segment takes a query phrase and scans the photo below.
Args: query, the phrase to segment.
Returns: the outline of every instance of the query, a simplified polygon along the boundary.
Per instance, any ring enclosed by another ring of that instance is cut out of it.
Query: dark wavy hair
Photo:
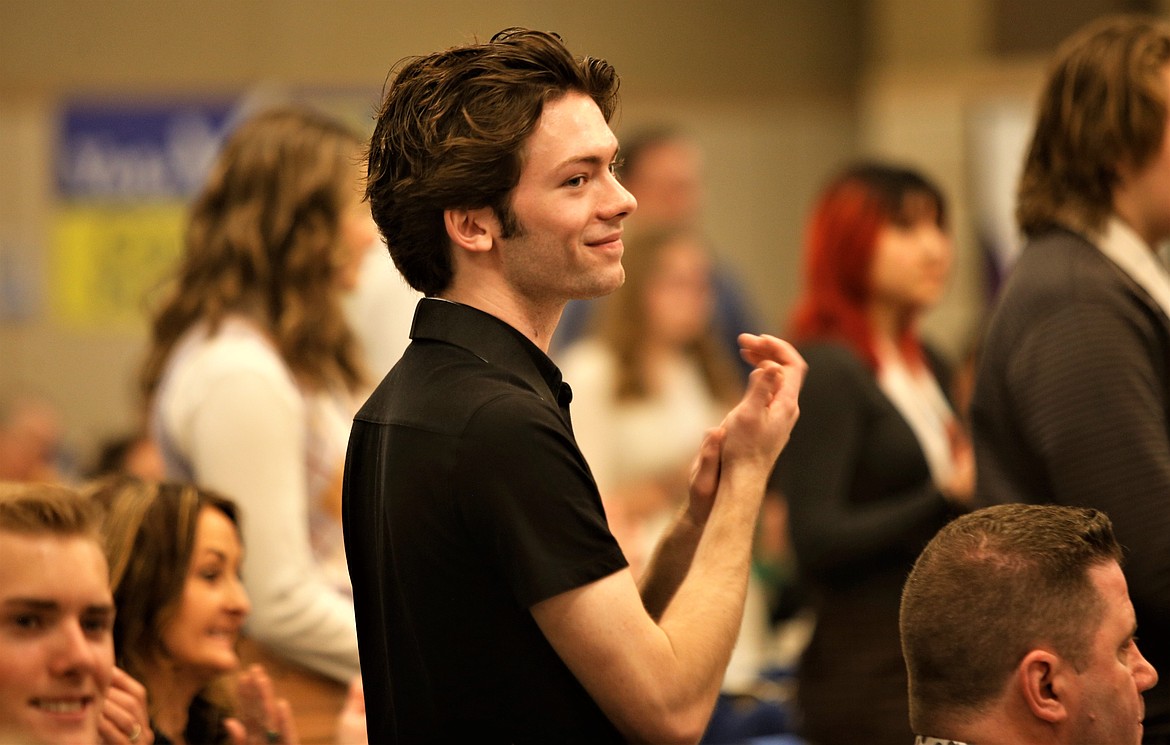
[[[1168,105],[1162,71],[1170,61],[1170,24],[1155,17],[1111,16],[1092,22],[1066,40],[1058,49],[1040,99],[1036,127],[1023,168],[1018,194],[1017,218],[1022,232],[1029,237],[1055,225],[1093,233],[1101,228],[1112,207],[1112,196],[1121,163],[1140,169],[1156,155],[1164,139]]]
[[[443,215],[445,210],[491,207],[500,220],[506,235],[514,234],[518,226],[510,208],[510,195],[520,176],[525,142],[539,121],[545,103],[574,90],[593,98],[608,122],[616,106],[619,80],[614,68],[605,61],[587,57],[575,60],[556,34],[511,27],[494,35],[487,44],[472,44],[404,61],[387,87],[369,147],[367,194],[373,214],[397,268],[412,287],[431,297],[449,286],[454,271]]]
[[[790,332],[795,341],[801,342],[816,338],[834,338],[850,346],[875,371],[878,367],[873,330],[866,309],[873,295],[871,277],[879,233],[888,224],[908,224],[921,217],[921,199],[933,210],[933,217],[941,229],[946,227],[946,200],[938,187],[915,170],[878,163],[860,163],[847,168],[832,180],[817,201],[806,227],[804,251],[804,286],[790,321]],[[906,328],[900,342],[904,353],[911,359],[922,359],[914,328]]]
[[[230,136],[191,212],[185,240],[185,251],[171,292],[153,318],[151,346],[141,376],[141,388],[148,402],[153,396],[171,350],[182,335],[197,322],[208,321],[213,333],[228,313],[242,313],[268,331],[292,374],[301,384],[314,389],[336,386],[357,391],[364,376],[356,338],[345,320],[336,278],[343,258],[339,249],[342,213],[357,189],[362,141],[358,135],[339,122],[309,109],[285,108],[263,112],[246,121]]]

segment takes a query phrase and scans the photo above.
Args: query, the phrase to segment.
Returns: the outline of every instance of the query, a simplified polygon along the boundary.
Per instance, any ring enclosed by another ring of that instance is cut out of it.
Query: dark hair
[[[1112,207],[1112,193],[1118,179],[1118,165],[1127,164],[1140,169],[1158,152],[1164,138],[1167,114],[1166,88],[1161,72],[1170,60],[1170,25],[1156,18],[1140,16],[1110,16],[1091,23],[1066,40],[1058,50],[1039,102],[1037,124],[1023,168],[1018,195],[1017,219],[1024,234],[1030,236],[1057,224],[1083,232],[1099,230]]]
[[[362,139],[342,123],[311,110],[291,108],[265,111],[244,122],[229,138],[190,214],[185,251],[172,292],[153,318],[151,347],[142,375],[142,388],[148,402],[157,387],[171,350],[185,331],[199,321],[207,321],[214,332],[227,313],[243,313],[270,333],[281,357],[299,382],[317,390],[338,385],[355,391],[364,377],[355,336],[345,320],[337,280],[342,213],[349,199],[356,199]]]
[[[449,286],[454,271],[443,215],[446,209],[492,207],[508,236],[518,229],[508,201],[521,173],[524,144],[538,123],[545,103],[573,90],[591,96],[608,122],[617,103],[618,77],[611,64],[592,58],[573,59],[557,34],[512,28],[499,32],[487,44],[471,44],[408,60],[402,65],[385,93],[369,148],[367,194],[374,217],[398,269],[413,288],[431,297]]]
[[[194,485],[168,482],[155,483],[128,476],[116,476],[91,483],[86,489],[87,495],[105,511],[105,552],[110,566],[111,586],[117,613],[114,628],[114,644],[118,665],[142,682],[149,664],[166,658],[162,633],[179,609],[194,549],[199,515],[205,507],[222,512],[240,532],[239,509],[232,500]],[[189,720],[188,731],[219,733],[221,720],[229,713],[228,696],[214,685],[200,693],[189,709],[193,715],[198,713],[202,721]],[[221,733],[214,736],[215,741],[222,740]]]
[[[792,317],[790,332],[797,342],[825,336],[847,344],[876,371],[878,364],[867,306],[872,297],[871,272],[880,231],[887,224],[908,225],[925,216],[932,217],[942,229],[947,225],[946,202],[940,189],[918,172],[907,168],[875,163],[859,163],[847,168],[832,180],[817,201],[806,227],[804,251],[804,287]],[[921,356],[914,328],[906,328],[902,342],[903,352],[912,360]],[[934,212],[923,213],[923,205]]]
[[[1091,639],[1103,616],[1105,603],[1088,576],[1089,568],[1122,559],[1108,516],[1098,510],[1050,505],[1007,504],[982,509],[956,519],[938,532],[917,560],[902,593],[900,619],[902,647],[908,671],[911,725],[916,732],[944,731],[947,720],[979,709],[999,693],[1022,658],[1035,647],[1046,646],[1079,667],[1087,660]]]

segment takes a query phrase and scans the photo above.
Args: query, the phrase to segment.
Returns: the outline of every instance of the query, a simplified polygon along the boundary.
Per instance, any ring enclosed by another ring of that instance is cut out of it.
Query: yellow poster
[[[141,327],[146,323],[148,303],[156,299],[161,284],[173,270],[181,252],[186,206],[180,203],[141,204],[104,204],[89,202],[82,205],[63,205],[56,217],[51,245],[51,308],[61,324],[77,327]]]

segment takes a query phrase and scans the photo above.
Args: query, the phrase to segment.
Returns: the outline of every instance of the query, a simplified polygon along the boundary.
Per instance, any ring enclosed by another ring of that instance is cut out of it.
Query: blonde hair
[[[79,536],[93,539],[95,543],[101,543],[101,514],[93,505],[74,490],[63,485],[48,483],[26,483],[0,482],[0,531],[29,535]]]

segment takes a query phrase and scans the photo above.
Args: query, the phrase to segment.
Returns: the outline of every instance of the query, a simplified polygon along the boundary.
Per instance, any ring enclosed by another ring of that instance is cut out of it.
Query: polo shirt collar
[[[560,370],[544,352],[520,332],[505,322],[485,312],[468,305],[438,298],[423,298],[418,302],[410,334],[412,340],[428,339],[449,343],[467,350],[489,364],[516,374],[543,398],[563,407],[568,405],[571,395],[569,387],[564,384]]]

